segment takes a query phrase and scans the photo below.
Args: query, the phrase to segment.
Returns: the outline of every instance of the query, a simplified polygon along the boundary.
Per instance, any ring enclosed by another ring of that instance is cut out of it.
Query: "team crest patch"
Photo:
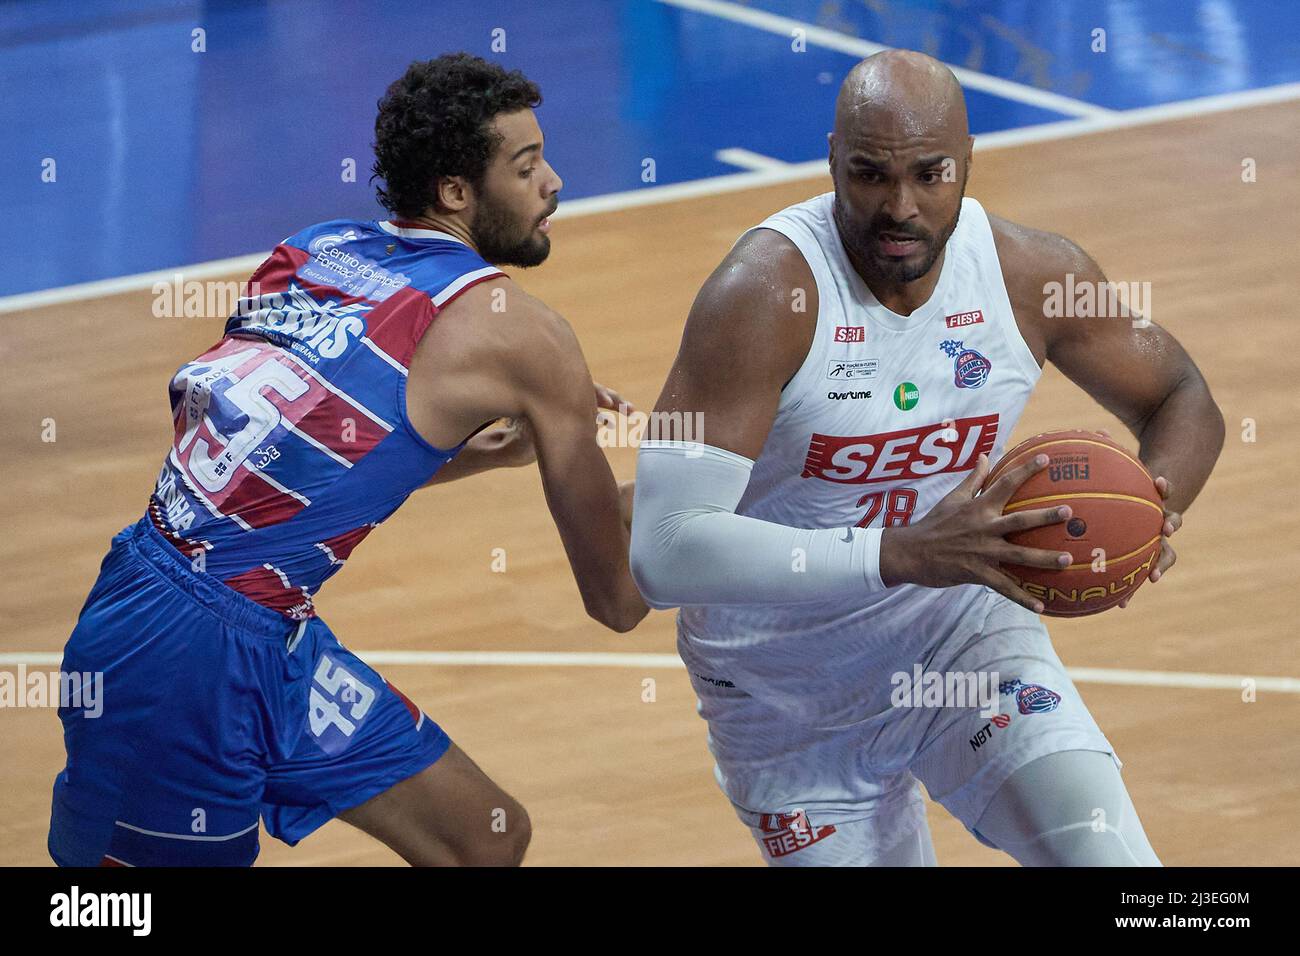
[[[999,684],[1000,695],[1015,694],[1019,713],[1026,715],[1047,713],[1055,710],[1061,703],[1061,695],[1041,685],[1023,683],[1017,677]]]
[[[960,388],[979,388],[986,382],[991,370],[991,362],[978,351],[965,347],[961,341],[953,340],[945,340],[939,346],[948,356],[954,358],[954,384]]]

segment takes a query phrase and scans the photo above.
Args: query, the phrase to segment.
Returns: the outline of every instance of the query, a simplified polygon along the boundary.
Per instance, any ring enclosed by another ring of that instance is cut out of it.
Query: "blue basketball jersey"
[[[191,560],[193,569],[212,575],[236,591],[297,621],[314,615],[312,596],[342,565],[359,542],[461,449],[436,449],[415,432],[406,413],[406,382],[413,351],[439,310],[472,285],[504,275],[464,243],[447,234],[398,222],[335,220],[310,227],[283,241],[255,273],[218,343],[179,369],[169,387],[175,434],[147,510],[156,528]]]

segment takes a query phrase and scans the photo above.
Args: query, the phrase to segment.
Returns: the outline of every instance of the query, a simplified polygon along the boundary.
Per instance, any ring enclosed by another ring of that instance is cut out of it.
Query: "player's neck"
[[[460,220],[453,216],[444,216],[430,212],[410,217],[403,217],[403,220],[422,227],[446,233],[455,237],[477,252],[477,247],[473,240],[469,228]]]
[[[927,303],[933,294],[941,275],[946,255],[946,245],[929,271],[918,279],[904,283],[891,282],[879,276],[874,276],[862,268],[854,253],[847,249],[851,263],[878,302],[891,311],[902,316],[908,316]]]

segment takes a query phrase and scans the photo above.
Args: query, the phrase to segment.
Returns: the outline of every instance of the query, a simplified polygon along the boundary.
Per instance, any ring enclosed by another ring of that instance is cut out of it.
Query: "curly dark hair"
[[[537,107],[542,99],[539,88],[519,71],[509,71],[468,53],[452,53],[430,60],[412,62],[402,77],[390,85],[378,105],[374,147],[376,158],[371,179],[382,178],[387,188],[377,188],[378,201],[390,212],[407,218],[436,205],[436,183],[441,176],[462,176],[479,188],[492,155],[501,140],[488,126],[496,114]]]

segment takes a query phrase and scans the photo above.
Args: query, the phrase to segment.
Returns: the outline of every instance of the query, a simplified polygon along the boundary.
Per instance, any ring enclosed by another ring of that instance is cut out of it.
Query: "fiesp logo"
[[[975,324],[980,324],[984,322],[984,318],[981,310],[976,310],[945,316],[945,323],[947,328],[959,328]]]
[[[760,821],[760,828],[763,833],[762,841],[765,849],[772,858],[781,857],[803,849],[828,837],[837,831],[834,825],[813,826],[802,809],[792,813],[762,814]]]

